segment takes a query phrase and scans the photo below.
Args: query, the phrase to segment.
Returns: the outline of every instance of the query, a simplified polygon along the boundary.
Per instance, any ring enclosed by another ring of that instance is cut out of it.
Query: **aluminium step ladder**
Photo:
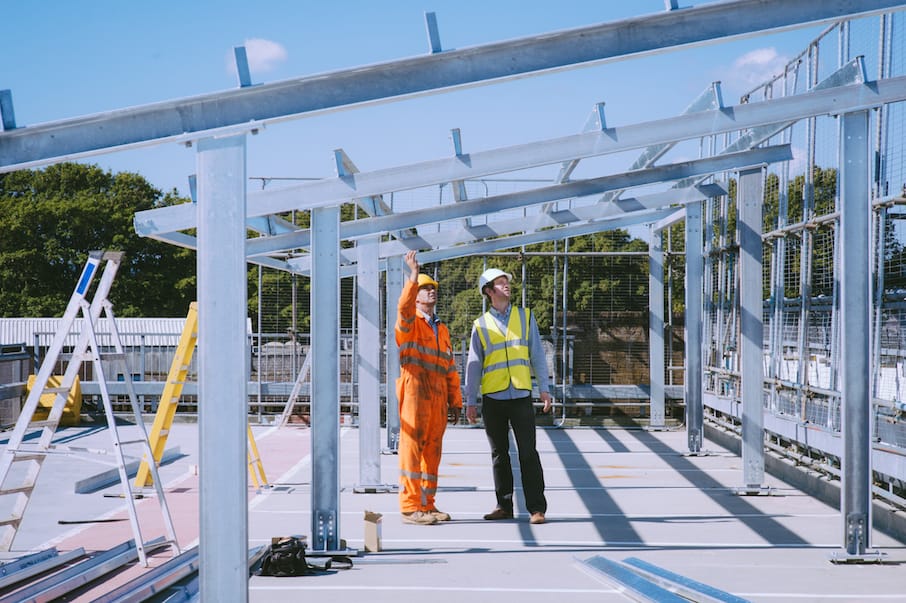
[[[288,424],[294,410],[295,405],[303,387],[303,383],[309,374],[310,370],[312,355],[310,351],[304,359],[303,364],[298,374],[284,408],[283,412],[279,421],[279,426],[284,426]]]
[[[147,567],[146,544],[142,536],[135,501],[127,471],[124,445],[139,444],[150,454],[148,437],[125,358],[125,354],[110,303],[107,297],[123,257],[123,252],[92,251],[87,261],[39,370],[5,448],[0,455],[0,500],[13,507],[8,517],[0,518],[0,550],[10,550],[35,486],[43,462],[50,454],[71,454],[85,450],[56,445],[52,443],[70,391],[84,362],[91,362],[100,390],[112,444],[140,562]],[[116,360],[122,363],[124,379],[136,425],[142,436],[130,441],[121,439],[113,410],[102,360]],[[155,467],[154,471],[157,497],[166,532],[165,543],[173,546],[178,555],[179,549],[169,510]],[[82,318],[82,327],[61,379],[52,379],[52,372],[63,354],[72,327],[80,314]],[[45,420],[34,420],[41,397],[49,394],[56,396]],[[103,314],[109,328],[110,344],[102,347],[98,340],[97,325]],[[104,269],[91,301],[86,298],[102,262]],[[40,429],[40,436],[35,440],[32,436]],[[153,548],[159,548],[161,543],[158,538]]]
[[[198,339],[198,315],[197,302],[192,302],[172,361],[149,436],[149,441],[152,454],[144,457],[140,464],[134,484],[138,489],[154,483],[150,470],[152,464],[156,466],[161,462],[170,430],[175,417],[182,391],[188,377],[190,367]],[[251,478],[257,488],[268,485],[262,461],[250,426],[248,426],[248,465]],[[148,458],[154,458],[154,463],[149,464]]]

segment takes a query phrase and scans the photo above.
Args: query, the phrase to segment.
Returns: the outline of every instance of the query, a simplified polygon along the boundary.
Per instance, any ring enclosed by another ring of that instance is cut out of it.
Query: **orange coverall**
[[[438,322],[436,335],[427,318],[416,309],[418,284],[407,279],[399,299],[395,335],[400,357],[400,376],[396,383],[396,391],[399,402],[400,430],[398,453],[400,468],[400,508],[403,513],[433,510],[442,448],[442,440],[447,424],[448,407],[463,407],[459,375],[456,369],[448,330],[445,324]]]

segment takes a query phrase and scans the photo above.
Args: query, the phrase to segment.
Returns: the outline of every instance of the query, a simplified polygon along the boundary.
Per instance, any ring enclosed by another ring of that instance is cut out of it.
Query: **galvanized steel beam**
[[[555,237],[549,231],[533,232],[505,237],[485,239],[462,245],[436,247],[432,251],[420,252],[419,256],[425,263],[480,254],[553,240],[560,240],[565,238],[579,236],[636,225],[651,220],[657,220],[674,210],[663,209],[651,212],[630,214],[624,217],[608,218],[591,222],[585,222],[557,229]],[[406,249],[398,242],[384,242],[381,247],[381,258],[387,258],[404,253]],[[301,264],[293,264],[297,269]]]
[[[503,249],[595,233],[659,220],[677,210],[670,208],[664,209],[667,205],[688,203],[726,194],[726,188],[718,184],[709,184],[685,189],[620,200],[639,206],[628,212],[602,212],[600,206],[594,205],[551,213],[544,216],[553,224],[556,220],[557,227],[543,230],[536,224],[531,228],[526,228],[525,220],[509,220],[489,226],[477,227],[446,232],[426,234],[418,239],[425,245],[419,249],[431,249],[430,256],[435,261]],[[380,259],[403,255],[410,247],[406,241],[387,241],[381,244],[379,251]],[[294,273],[306,274],[310,269],[310,258],[304,256],[286,261]],[[358,262],[358,251],[345,249],[344,258],[351,263]],[[341,266],[341,276],[348,276],[352,274],[350,267]]]
[[[424,248],[429,241],[431,247],[456,244],[471,240],[615,216],[725,194],[725,190],[714,184],[618,200],[605,205],[591,205],[514,220],[507,220],[469,227],[461,227],[448,233],[427,234],[398,243],[408,249]],[[492,213],[496,208],[513,209],[543,202],[571,198],[578,190],[584,195],[600,193],[621,186],[622,174],[552,186],[469,201],[461,204],[432,207],[385,217],[343,222],[340,228],[340,238],[348,239],[393,231],[401,224],[408,228],[426,224],[432,224],[465,216],[476,216]],[[307,248],[310,243],[310,230],[300,230],[291,234],[257,238],[247,241],[246,250],[250,258],[283,250]],[[709,173],[713,164],[708,159],[695,161],[637,172],[628,177],[636,186],[657,181],[662,175],[674,170]],[[760,157],[772,156],[772,162],[783,161],[790,149],[771,147],[774,151],[760,150]],[[751,161],[751,156],[741,155],[743,162]]]
[[[721,150],[720,154],[735,152],[751,148],[768,140],[794,125],[796,121],[780,121],[782,122],[761,125],[751,128],[744,132],[734,141]],[[865,73],[863,57],[857,57],[844,65],[815,85],[809,90],[814,91],[852,85],[863,85],[867,80]],[[682,188],[699,182],[702,178],[690,178],[676,183],[675,188]]]
[[[396,215],[344,223],[341,227],[341,236],[354,236],[360,228],[362,233],[386,232],[386,228],[374,230],[374,224],[386,221],[394,229],[400,220],[408,226],[461,217],[461,211],[473,205],[479,209],[475,213],[488,213],[491,208],[495,211],[546,201],[545,192],[549,190],[556,191],[550,198],[561,198],[564,190],[582,191],[591,194],[683,177],[685,173],[694,172],[707,173],[737,169],[742,166],[783,161],[791,158],[789,145],[778,145],[749,151],[657,167],[632,173],[574,182],[521,193],[516,193]],[[602,220],[610,216],[625,214],[631,216],[628,221],[633,224],[657,221],[669,215],[673,210],[667,210],[646,215],[644,211],[681,201],[687,202],[720,193],[724,190],[716,184],[690,190],[690,195],[680,195],[674,190],[645,197],[612,201],[610,207],[599,204],[567,211],[576,222],[593,221],[589,224],[553,229],[512,237],[493,239],[493,244],[498,249],[602,231],[614,228],[602,224]],[[462,257],[469,250],[476,250],[482,245],[474,243],[464,247],[456,244],[466,241],[455,233],[447,234],[443,241],[431,241],[444,235],[420,237],[382,244],[381,257],[402,253],[407,249],[420,249],[445,246],[455,247],[454,255],[448,257]],[[305,273],[309,270],[311,260],[308,256],[286,260],[286,264],[295,272]],[[343,250],[343,257],[348,262],[355,262],[355,250]],[[510,223],[511,232],[521,232],[526,229],[524,221],[522,225]],[[486,237],[495,236],[501,233],[481,231],[479,227],[472,227]],[[249,247],[254,249],[253,241],[249,241]],[[299,240],[307,233],[300,232]],[[553,214],[545,214],[549,219]]]
[[[906,99],[906,76],[878,81],[825,89],[758,103],[745,104],[609,129],[603,132],[584,133],[468,154],[468,161],[454,157],[359,173],[346,180],[337,178],[308,182],[273,190],[249,192],[247,216],[275,214],[341,203],[357,198],[435,185],[459,179],[472,179],[586,157],[592,157],[664,143],[735,131],[780,122],[791,122],[808,117],[860,110]],[[136,213],[134,222],[137,234],[146,236],[195,228],[195,212],[190,203]]]
[[[89,558],[29,584],[25,587],[3,597],[8,601],[48,601],[57,600],[72,593],[86,584],[127,565],[136,561],[138,557],[135,541],[129,540]],[[165,544],[162,538],[148,542],[148,551],[152,551]],[[230,600],[241,601],[235,597]]]
[[[789,144],[656,167],[646,170],[553,186],[409,212],[341,223],[339,236],[344,239],[371,235],[472,215],[478,215],[576,196],[586,196],[611,190],[627,188],[685,177],[691,173],[711,173],[764,162],[769,163],[791,159]],[[608,216],[661,207],[668,204],[701,198],[702,190],[709,197],[717,192],[708,187],[692,189],[687,193],[670,192],[616,201],[609,204],[576,208],[562,214],[554,212],[539,218],[547,221],[554,220],[564,223],[568,221],[597,220]],[[301,230],[295,233],[252,239],[246,242],[246,251],[250,258],[289,249],[299,249],[310,245],[311,234],[310,230]],[[408,248],[423,248],[428,246],[424,238],[414,237],[401,244]],[[515,233],[525,230],[525,224],[519,225],[509,223],[504,227]],[[279,263],[293,271],[294,260],[290,259]],[[548,240],[554,235],[547,231],[541,240]],[[462,241],[449,240],[440,244],[451,244]],[[533,228],[544,226],[536,224]]]
[[[890,0],[734,0],[656,14],[378,64],[132,108],[113,111],[0,132],[0,172],[33,167],[109,152],[113,148],[131,148],[169,141],[193,140],[217,134],[221,128],[259,128],[272,122],[354,106],[515,78],[529,74],[556,71],[659,51],[670,47],[695,45],[771,30],[784,30],[860,15],[873,14],[904,7],[902,1]]]
[[[706,89],[683,111],[682,115],[703,111],[723,109],[722,95],[719,82],[714,82]],[[628,171],[646,168],[651,166],[675,145],[677,141],[670,141],[647,146],[629,168]],[[605,203],[619,197],[623,191],[617,190],[603,195],[599,202]]]

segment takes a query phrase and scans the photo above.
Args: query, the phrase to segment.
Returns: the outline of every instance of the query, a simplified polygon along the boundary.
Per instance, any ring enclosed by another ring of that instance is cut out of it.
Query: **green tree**
[[[837,170],[833,168],[823,168],[815,166],[812,172],[812,183],[807,183],[804,174],[797,176],[789,183],[787,191],[788,215],[788,224],[801,222],[807,214],[809,217],[826,215],[836,210]],[[811,295],[830,294],[834,276],[833,226],[823,225],[813,231]],[[789,276],[785,278],[786,286],[784,295],[788,297],[799,297],[800,264],[797,257],[788,262],[785,268]],[[777,228],[776,221],[772,227]]]
[[[606,267],[599,257],[574,256],[569,258],[568,283],[568,322],[573,322],[578,311],[583,314],[596,311],[646,310],[647,306],[647,263],[627,256],[607,258]],[[515,276],[511,296],[515,303],[521,303],[523,286],[527,286],[526,305],[534,312],[541,334],[549,334],[554,318],[554,292],[562,289],[562,272],[554,273],[551,255],[531,255],[539,253],[549,254],[555,250],[555,242],[545,242],[525,247],[525,256],[496,256],[487,261],[487,266],[499,268]],[[443,261],[438,267],[439,293],[439,306],[446,319],[453,337],[468,337],[473,320],[482,312],[482,297],[477,287],[478,278],[486,266],[484,256],[472,256]],[[647,244],[643,241],[631,238],[627,231],[619,230],[571,238],[569,252],[594,251],[647,251]],[[521,278],[524,261],[530,285],[523,283]],[[565,250],[562,242],[557,242],[556,250],[561,253]],[[557,313],[563,312],[558,294]],[[434,266],[425,266],[424,271],[433,273]],[[561,271],[563,266],[562,256],[558,260]]]
[[[195,296],[195,254],[191,251],[139,236],[134,232],[133,219],[135,212],[185,202],[173,192],[164,195],[139,175],[126,172],[114,174],[92,165],[63,163],[40,170],[23,170],[0,175],[0,310],[0,315],[7,317],[62,316],[90,250],[122,250],[125,255],[110,294],[116,316],[183,317]]]
[[[273,268],[260,269],[260,290],[259,285],[259,265],[249,265],[247,275],[248,294],[247,303],[253,330],[265,333],[280,334],[289,332],[308,333],[311,328],[310,301],[311,293],[311,279],[307,276],[295,275]],[[344,277],[340,282],[340,329],[351,329],[354,323],[353,300],[355,294],[354,279]],[[301,229],[311,229],[311,210],[297,210],[279,216]],[[362,210],[354,203],[347,203],[340,206],[340,221],[345,222],[364,217]],[[353,241],[343,240],[340,247],[346,249],[355,246]],[[294,250],[301,255],[310,253],[308,249]],[[258,324],[259,302],[261,306],[261,325]],[[293,310],[293,291],[295,291],[295,314]]]
[[[629,256],[618,256],[606,258],[606,270],[601,269],[602,259],[597,257],[579,256],[570,258],[568,286],[571,296],[571,310],[582,311],[596,310],[617,311],[638,311],[647,309],[648,263]],[[571,239],[570,252],[648,252],[647,242],[638,239],[632,239],[626,230],[615,230]]]

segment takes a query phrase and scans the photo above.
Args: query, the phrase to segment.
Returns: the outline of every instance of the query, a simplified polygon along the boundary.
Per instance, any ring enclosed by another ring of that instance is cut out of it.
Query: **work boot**
[[[413,511],[415,512],[401,513],[401,518],[404,523],[419,525],[431,525],[436,524],[438,520],[433,515],[419,511]]]
[[[450,521],[452,518],[450,514],[439,510],[435,508],[433,508],[426,511],[426,514],[432,516],[439,522]]]
[[[507,511],[498,507],[488,514],[484,515],[484,520],[498,520],[513,519],[513,511]]]
[[[540,512],[535,512],[531,514],[530,521],[531,524],[542,524],[546,522],[544,513]]]

